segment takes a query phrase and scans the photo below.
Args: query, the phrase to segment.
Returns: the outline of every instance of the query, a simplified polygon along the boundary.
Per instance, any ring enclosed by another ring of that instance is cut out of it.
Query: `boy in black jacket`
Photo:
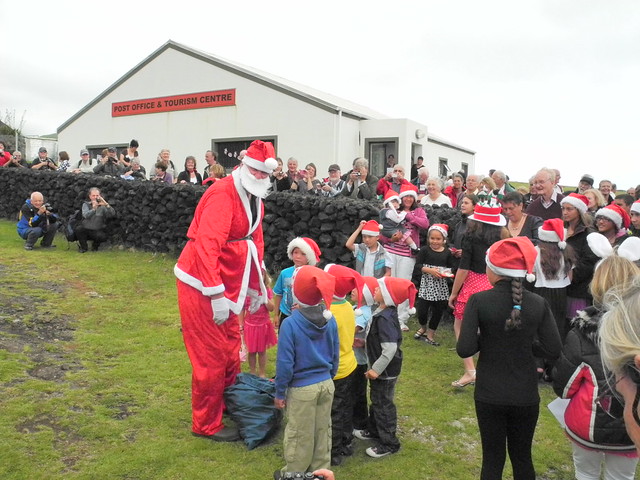
[[[397,314],[397,306],[408,299],[412,311],[417,291],[412,281],[391,277],[378,278],[378,287],[374,293],[374,300],[378,306],[367,329],[366,349],[369,368],[365,375],[369,379],[371,404],[367,430],[355,430],[354,435],[361,439],[377,439],[377,445],[366,449],[367,456],[378,458],[395,453],[400,449],[400,443],[396,435],[397,425],[397,413],[394,401],[396,382],[402,368],[402,353],[401,349],[402,337]]]

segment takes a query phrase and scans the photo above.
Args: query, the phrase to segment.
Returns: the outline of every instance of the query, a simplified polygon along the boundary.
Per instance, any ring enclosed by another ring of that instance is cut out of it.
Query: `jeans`
[[[506,458],[506,449],[508,451],[513,470],[513,480],[535,480],[535,474],[531,454],[532,441],[539,413],[539,404],[528,406],[495,405],[475,400],[477,418],[482,444],[482,463],[481,480],[501,480]]]
[[[387,447],[394,452],[398,451],[400,447],[400,443],[396,435],[397,425],[397,411],[394,402],[396,379],[382,379],[370,380],[371,414],[369,418],[369,425],[368,429],[371,434],[379,438],[379,444]]]
[[[51,226],[45,230],[40,227],[27,228],[20,236],[26,241],[26,246],[33,247],[36,242],[38,238],[43,237],[43,240],[41,242],[41,246],[46,247],[51,245],[55,237],[56,231],[55,226]]]

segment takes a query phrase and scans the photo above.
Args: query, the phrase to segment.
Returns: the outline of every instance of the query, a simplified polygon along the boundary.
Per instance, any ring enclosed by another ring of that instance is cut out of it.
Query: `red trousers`
[[[178,298],[184,342],[192,365],[192,429],[195,434],[212,435],[223,429],[222,417],[224,406],[223,393],[225,388],[235,383],[236,376],[240,371],[239,353],[241,342],[237,316],[231,312],[228,320],[220,326],[214,322],[210,298],[204,295],[196,289],[178,280],[177,285]]]

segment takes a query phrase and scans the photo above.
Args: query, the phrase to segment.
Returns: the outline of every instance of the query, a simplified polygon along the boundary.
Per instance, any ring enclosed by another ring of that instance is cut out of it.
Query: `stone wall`
[[[33,191],[40,191],[60,216],[66,218],[80,207],[91,187],[99,187],[104,197],[116,210],[117,216],[110,223],[111,243],[123,247],[178,255],[186,242],[186,234],[196,206],[206,188],[192,185],[169,185],[152,182],[126,181],[122,179],[92,175],[0,168],[0,217],[16,220],[20,208]],[[292,264],[287,257],[286,246],[295,236],[309,236],[317,242],[322,252],[322,263],[336,263],[352,266],[352,255],[343,245],[361,220],[377,219],[380,205],[377,201],[354,200],[342,197],[327,198],[295,193],[279,192],[270,195],[265,201],[265,216],[263,222],[265,241],[265,263],[271,272],[277,272]],[[424,207],[432,223],[447,223],[453,226],[461,217],[451,209]]]

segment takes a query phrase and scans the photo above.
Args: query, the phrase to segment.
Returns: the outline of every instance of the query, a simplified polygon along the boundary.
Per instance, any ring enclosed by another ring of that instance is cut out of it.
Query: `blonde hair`
[[[590,193],[594,195],[596,204],[598,208],[603,208],[606,204],[604,197],[600,191],[596,189],[592,188],[591,188],[584,191],[582,194],[586,196],[587,193]]]
[[[635,357],[640,354],[640,313],[640,276],[636,276],[629,287],[624,290],[617,288],[610,290],[605,296],[605,307],[608,311],[604,315],[601,321],[599,330],[601,357],[605,366],[615,373],[622,373],[627,365],[634,362]]]
[[[594,302],[597,306],[601,306],[604,301],[605,294],[613,288],[626,289],[631,283],[635,277],[640,276],[640,268],[631,261],[614,253],[600,262],[595,270],[593,278],[590,284],[590,289]]]
[[[223,166],[219,164],[214,164],[216,165],[211,166],[209,170],[211,176],[219,179],[222,178],[226,177],[226,173],[224,168]]]
[[[484,184],[491,190],[495,190],[497,187],[494,181],[491,177],[485,177],[481,180],[480,184]]]

